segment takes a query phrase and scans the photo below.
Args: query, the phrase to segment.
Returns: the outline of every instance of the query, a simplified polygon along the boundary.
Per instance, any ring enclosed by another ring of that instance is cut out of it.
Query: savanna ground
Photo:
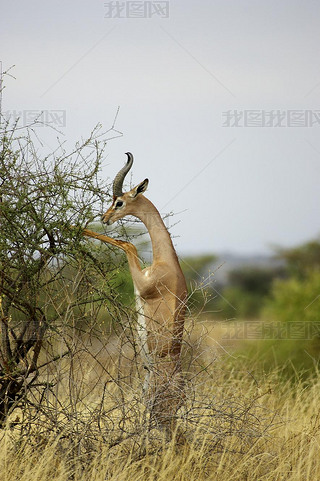
[[[237,354],[237,344],[224,341],[225,331],[216,323],[198,321],[194,326],[189,323],[186,330],[185,359],[187,402],[179,414],[177,436],[170,441],[158,430],[148,424],[148,415],[144,411],[140,391],[140,366],[135,364],[131,344],[112,335],[105,342],[102,338],[94,343],[78,339],[78,354],[71,360],[64,359],[47,374],[47,384],[54,386],[53,379],[59,378],[59,386],[48,390],[45,402],[40,411],[32,408],[32,402],[22,411],[16,409],[1,433],[0,450],[1,480],[5,481],[63,481],[67,480],[88,481],[112,480],[116,481],[193,480],[241,481],[246,480],[320,480],[320,434],[319,403],[320,375],[316,373],[305,382],[298,378],[285,380],[280,369],[264,373],[258,362],[246,360]],[[40,403],[34,399],[34,407]]]

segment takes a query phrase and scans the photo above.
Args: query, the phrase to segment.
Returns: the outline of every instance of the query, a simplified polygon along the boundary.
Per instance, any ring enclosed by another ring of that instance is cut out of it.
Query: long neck
[[[151,201],[142,195],[139,196],[139,201],[135,203],[135,208],[132,214],[140,219],[146,227],[149,233],[151,239],[153,254],[153,261],[159,261],[164,260],[177,261],[177,256],[170,236],[158,211]]]

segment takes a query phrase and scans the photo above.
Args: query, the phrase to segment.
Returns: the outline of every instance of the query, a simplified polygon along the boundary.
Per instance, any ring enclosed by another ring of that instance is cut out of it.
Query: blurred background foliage
[[[249,313],[254,315],[268,328],[272,325],[273,332],[268,339],[245,340],[239,347],[238,354],[251,360],[258,359],[261,366],[265,370],[270,370],[276,367],[286,367],[282,372],[294,377],[307,377],[318,372],[320,356],[320,240],[313,240],[302,245],[288,249],[277,249],[275,256],[284,261],[284,268],[268,273],[268,278],[263,276],[255,275],[258,284],[255,289],[250,283],[241,283],[236,290],[240,299],[241,292],[245,295],[239,303],[241,315],[250,319]],[[225,295],[230,295],[230,288],[226,286]],[[249,311],[253,305],[253,310]]]
[[[243,323],[261,324],[260,332],[266,332],[263,336],[256,335],[249,338],[235,339],[234,346],[237,356],[247,360],[249,366],[257,361],[261,368],[268,371],[278,367],[289,376],[301,376],[306,377],[315,373],[319,367],[320,355],[320,239],[315,239],[291,248],[274,248],[274,256],[270,258],[270,265],[244,265],[227,271],[226,281],[222,283],[214,279],[217,269],[225,269],[218,255],[205,255],[189,257],[181,259],[181,264],[187,280],[190,295],[189,304],[191,315],[214,322],[219,321],[230,324],[230,330],[235,322],[239,325]]]
[[[224,318],[258,318],[263,307],[271,291],[273,283],[276,279],[282,278],[285,274],[283,267],[263,267],[245,266],[231,271],[230,271],[227,284],[223,289],[223,297],[219,297],[218,305],[220,309],[220,315]]]

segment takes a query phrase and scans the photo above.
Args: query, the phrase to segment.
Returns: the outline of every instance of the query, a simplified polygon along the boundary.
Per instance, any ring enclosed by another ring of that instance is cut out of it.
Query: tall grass
[[[187,391],[187,401],[179,417],[179,433],[170,441],[157,429],[144,430],[142,407],[136,400],[137,387],[124,393],[127,402],[126,409],[132,404],[133,412],[127,411],[127,427],[122,426],[122,437],[116,439],[111,428],[112,422],[116,432],[117,423],[121,423],[123,406],[113,410],[110,403],[115,391],[104,399],[103,413],[109,412],[107,421],[100,430],[95,428],[97,419],[103,412],[96,410],[98,390],[96,380],[97,372],[88,358],[82,361],[83,386],[90,387],[71,407],[69,396],[60,397],[60,407],[56,405],[56,418],[50,429],[50,423],[44,414],[33,412],[29,417],[24,413],[16,411],[1,432],[0,447],[0,481],[64,481],[68,480],[87,481],[101,481],[107,479],[113,481],[170,481],[213,480],[217,481],[272,480],[310,480],[315,481],[320,479],[320,427],[319,404],[320,375],[315,376],[307,385],[302,382],[283,381],[280,371],[274,371],[264,376],[255,377],[248,373],[246,365],[229,368],[223,357],[210,364],[208,357],[199,359],[188,374]],[[183,442],[180,435],[183,430]]]

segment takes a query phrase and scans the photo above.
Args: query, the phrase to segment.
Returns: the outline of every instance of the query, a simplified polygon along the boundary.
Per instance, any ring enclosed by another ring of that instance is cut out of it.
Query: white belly
[[[137,317],[137,331],[140,347],[140,352],[144,366],[146,370],[146,375],[144,383],[144,390],[147,391],[149,386],[149,379],[152,366],[151,365],[151,358],[148,347],[147,340],[147,331],[146,320],[144,315],[143,302],[138,292],[135,288],[136,307]]]

